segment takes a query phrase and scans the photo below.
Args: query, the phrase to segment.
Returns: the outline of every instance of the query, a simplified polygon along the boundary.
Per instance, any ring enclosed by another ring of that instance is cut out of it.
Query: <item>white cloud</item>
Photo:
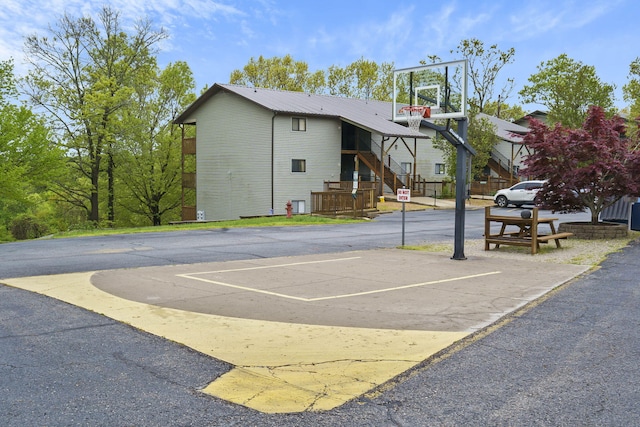
[[[57,20],[66,13],[73,17],[90,16],[96,19],[99,12],[105,5],[104,0],[51,0],[47,1],[25,0],[4,0],[0,12],[0,60],[14,58],[16,65],[15,70],[16,74],[23,74],[27,71],[23,68],[23,52],[24,38],[33,34],[46,35],[48,26],[55,26]],[[184,31],[184,27],[190,27],[190,21],[198,21],[199,25],[191,30],[200,31],[209,39],[215,38],[210,26],[206,25],[206,20],[211,21],[218,19],[241,19],[248,14],[232,5],[210,0],[157,0],[146,2],[127,0],[111,0],[107,5],[119,13],[122,27],[130,28],[134,22],[147,17],[156,25]],[[170,51],[175,47],[172,42],[175,38],[175,34],[171,34],[172,38],[163,42],[162,47]],[[244,34],[249,32],[247,27]]]
[[[579,29],[598,20],[621,4],[624,0],[611,0],[606,2],[598,0],[599,1],[565,2],[538,2],[528,4],[524,9],[514,9],[509,19],[510,25],[506,30],[511,32],[518,39],[523,40],[535,38],[554,31],[562,31]]]
[[[335,60],[330,64],[324,66],[337,65],[344,66],[362,57],[366,59],[379,58],[386,58],[378,62],[392,62],[398,57],[414,56],[410,49],[414,39],[412,17],[413,7],[391,12],[384,20],[359,22],[355,20],[337,30],[327,28],[325,24],[315,29],[304,41],[314,50],[333,52]]]

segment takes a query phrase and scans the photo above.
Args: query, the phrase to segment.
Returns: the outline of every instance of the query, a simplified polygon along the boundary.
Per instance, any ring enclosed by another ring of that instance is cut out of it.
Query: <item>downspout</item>
[[[185,168],[185,162],[184,143],[185,133],[184,124],[180,122],[179,126],[181,130],[181,173],[182,171],[181,180],[181,220],[183,221],[185,220],[184,216],[185,196],[184,182]]]
[[[413,161],[413,179],[410,187],[409,187],[413,192],[417,176],[417,164],[416,166],[417,160],[417,138],[414,138],[414,142]]]
[[[384,196],[384,189],[385,181],[384,183],[385,175],[385,155],[384,144],[386,139],[384,136],[381,141],[380,163],[380,178],[381,182],[379,196]]]
[[[275,191],[274,187],[275,183],[275,164],[274,166],[275,158],[275,120],[277,113],[275,110],[272,117],[271,136],[271,206],[270,211],[272,214],[275,213],[275,203],[274,199],[275,195],[274,196]]]

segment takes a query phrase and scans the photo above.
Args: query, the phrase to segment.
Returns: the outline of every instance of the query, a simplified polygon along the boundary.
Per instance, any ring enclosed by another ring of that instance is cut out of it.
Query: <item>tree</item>
[[[513,79],[507,79],[505,83],[500,89],[497,99],[494,99],[498,77],[503,68],[514,61],[515,49],[511,48],[506,51],[500,50],[496,44],[486,47],[483,42],[474,38],[461,40],[456,49],[450,52],[462,55],[467,61],[469,81],[471,85],[471,91],[468,97],[469,109],[469,123],[467,139],[477,152],[473,159],[471,174],[475,177],[482,175],[495,145],[498,141],[493,123],[477,114],[484,113],[498,117],[519,112],[516,107],[510,107],[504,102],[508,99],[514,84]],[[455,178],[456,154],[456,148],[447,143],[443,142],[441,138],[436,138],[433,146],[443,151],[447,170],[452,179]],[[438,56],[433,55],[428,57],[428,61],[420,61],[424,64],[442,62]],[[462,83],[459,75],[454,75],[453,79],[459,90]],[[502,111],[503,108],[511,111]]]
[[[234,70],[230,76],[230,84],[294,91],[303,91],[309,93],[327,93],[334,96],[390,101],[393,84],[393,64],[387,63],[378,64],[362,58],[343,68],[335,65],[330,66],[326,72],[321,70],[310,72],[306,63],[301,61],[296,61],[289,55],[282,57],[265,58],[261,56],[257,59],[251,58],[248,64],[244,66],[242,70]]]
[[[526,116],[527,114],[523,108],[519,105],[510,105],[503,102],[494,101],[490,101],[485,104],[483,109],[485,114],[497,117],[503,120],[510,121],[514,121],[521,118]]]
[[[335,65],[331,65],[328,70],[327,81],[327,90],[330,95],[335,96],[353,97],[354,95],[352,91],[354,77],[348,68],[343,68]]]
[[[309,74],[305,84],[306,92],[309,93],[319,94],[323,92],[326,85],[325,81],[326,81],[325,73],[321,70],[319,70]]]
[[[101,177],[106,168],[108,179],[108,201],[109,219],[113,221],[113,169],[112,154],[115,149],[114,131],[119,111],[128,106],[133,93],[132,84],[137,74],[155,65],[154,46],[168,35],[162,30],[153,32],[149,21],[141,21],[136,24],[132,36],[123,31],[119,21],[119,14],[108,7],[104,7],[99,14],[99,24],[89,17],[75,19],[65,14],[54,27],[49,27],[49,37],[30,36],[26,39],[25,48],[27,59],[33,67],[25,81],[25,92],[33,104],[44,109],[49,115],[63,142],[65,151],[69,154],[70,165],[76,173],[76,179],[61,185],[59,193],[67,202],[88,209],[88,220],[97,222],[101,219],[99,214]],[[106,158],[107,165],[102,164]]]
[[[564,127],[579,128],[583,123],[590,106],[599,106],[609,115],[613,115],[615,111],[614,104],[614,86],[601,81],[597,75],[594,67],[585,65],[570,58],[566,54],[562,54],[556,58],[542,63],[537,67],[538,72],[529,77],[530,85],[524,86],[519,93],[525,103],[534,103],[543,105],[549,109],[548,117],[549,123],[561,123]]]
[[[155,226],[162,225],[164,217],[175,211],[181,204],[181,130],[172,120],[191,103],[195,100],[195,82],[191,71],[185,62],[177,62],[169,65],[161,71],[155,69],[136,85],[136,92],[132,108],[125,110],[126,115],[121,122],[124,124],[119,135],[121,149],[115,156],[120,171],[119,180],[126,189],[125,193],[131,200],[123,197],[122,206],[129,211],[144,216]],[[136,173],[130,174],[133,169]]]
[[[597,224],[601,211],[625,196],[636,196],[640,194],[640,152],[637,139],[631,139],[626,136],[624,120],[617,116],[607,120],[603,107],[591,106],[581,129],[575,129],[557,124],[551,128],[532,118],[530,124],[530,131],[524,138],[524,143],[528,145],[533,152],[525,161],[526,167],[525,174],[540,179],[547,179],[548,183],[537,194],[551,209],[562,212],[575,212],[589,209],[591,213],[591,223]]]
[[[308,68],[308,64],[302,61],[295,61],[289,54],[282,57],[265,58],[261,55],[257,59],[251,58],[248,64],[244,66],[242,70],[233,70],[230,77],[230,83],[247,86],[292,91],[304,91],[316,93],[322,82],[323,86],[323,75],[315,73],[310,75]]]
[[[348,70],[355,76],[355,97],[362,99],[370,99],[372,96],[374,88],[378,82],[378,66],[375,62],[366,60],[363,58],[360,59],[349,65]]]
[[[630,69],[627,83],[623,87],[624,100],[631,103],[630,112],[633,118],[640,116],[640,57],[637,57],[630,65]]]
[[[393,85],[393,77],[394,63],[385,63],[380,64],[378,74],[379,78],[378,83],[373,89],[372,96],[375,100],[390,102],[392,101]]]
[[[393,63],[383,63],[379,66],[377,63],[361,58],[346,67],[346,74],[353,77],[347,80],[353,86],[346,92],[350,92],[352,97],[363,99],[374,99],[384,101],[391,101],[392,97],[393,83]],[[341,93],[340,95],[347,96],[346,94]]]
[[[471,167],[471,178],[479,177],[484,175],[484,170],[491,156],[491,152],[498,141],[494,125],[485,117],[472,113],[469,118],[469,122],[467,138],[468,142],[476,151]],[[452,180],[456,179],[456,172],[457,152],[456,147],[438,135],[434,140],[433,146],[442,151],[445,162],[445,169]]]
[[[515,54],[515,49],[511,48],[506,51],[500,50],[496,43],[486,48],[483,42],[475,38],[467,39],[461,41],[456,49],[450,52],[460,54],[467,60],[468,68],[468,79],[472,86],[471,95],[468,99],[471,109],[477,112],[484,112],[485,105],[489,102],[494,100],[494,93],[499,73],[500,73],[504,66],[513,62]],[[501,88],[497,98],[497,102],[505,102],[509,97],[514,85],[514,80],[509,78]]]
[[[49,184],[58,177],[64,165],[62,151],[55,146],[53,136],[42,118],[36,115],[24,105],[15,105],[18,98],[12,61],[0,61],[0,159],[0,223],[6,227],[10,220],[20,214],[26,213],[44,198],[39,196],[46,194]]]
[[[473,146],[477,154],[473,156],[471,174],[472,178],[479,178],[485,175],[484,171],[491,157],[491,152],[499,140],[497,136],[495,127],[490,120],[477,114],[471,114],[469,118],[470,121],[468,129],[468,142]]]

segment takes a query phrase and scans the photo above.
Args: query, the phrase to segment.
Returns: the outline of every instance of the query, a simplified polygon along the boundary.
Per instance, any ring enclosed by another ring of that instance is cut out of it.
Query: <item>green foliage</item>
[[[15,99],[18,95],[16,87],[15,80],[13,72],[13,63],[12,59],[7,61],[0,61],[0,105],[6,105],[10,99]]]
[[[485,117],[478,115],[471,115],[469,119],[470,121],[468,132],[468,141],[476,149],[476,154],[472,159],[472,165],[471,176],[474,178],[480,178],[484,176],[484,170],[491,156],[491,152],[497,143],[499,142],[494,125]]]
[[[185,62],[176,62],[167,66],[164,70],[154,69],[149,71],[144,79],[136,84],[136,95],[129,109],[124,112],[121,122],[123,126],[118,133],[118,152],[114,154],[119,170],[116,175],[122,188],[120,206],[129,213],[140,216],[153,225],[159,225],[166,221],[178,219],[181,202],[181,159],[182,133],[180,128],[172,123],[175,116],[195,100],[195,83],[190,69]],[[130,174],[133,169],[136,173]]]
[[[476,151],[476,155],[472,158],[471,175],[474,179],[484,175],[484,171],[494,147],[499,142],[494,125],[487,118],[477,114],[472,114],[469,118],[469,123],[467,137],[468,142]],[[445,163],[445,169],[447,174],[451,180],[455,180],[456,176],[457,151],[455,147],[438,134],[433,141],[433,146],[443,152],[443,156]]]
[[[94,235],[109,235],[126,233],[131,234],[135,233],[158,232],[210,229],[230,228],[253,227],[272,227],[339,224],[345,224],[362,222],[362,219],[354,218],[338,218],[318,216],[302,215],[294,215],[291,219],[284,216],[271,216],[212,222],[201,222],[170,225],[165,225],[157,227],[140,227],[120,229],[107,229],[99,227],[92,223],[87,223],[85,228],[79,226],[66,232],[58,234],[52,237],[70,237]]]
[[[100,190],[104,182],[108,188],[107,200],[108,220],[113,221],[115,198],[113,153],[117,150],[114,132],[119,126],[117,114],[130,105],[136,81],[140,81],[155,65],[153,47],[168,35],[163,31],[152,31],[148,21],[140,21],[130,35],[121,28],[118,13],[105,6],[98,15],[99,23],[88,17],[74,18],[65,14],[54,26],[49,26],[49,35],[44,37],[32,36],[26,38],[25,47],[26,57],[33,67],[25,80],[24,91],[32,103],[46,111],[57,129],[62,130],[61,139],[69,160],[70,175],[55,192],[71,206],[88,207],[88,220],[96,222],[101,220],[100,209],[101,203]],[[101,179],[105,173],[108,179]]]
[[[414,87],[439,85],[441,87],[445,85],[445,76],[439,72],[434,70],[427,69],[410,73],[406,73],[396,76],[396,87],[398,94],[396,99],[398,103],[412,104],[413,100],[410,99],[411,85]],[[438,97],[435,89],[428,95],[433,98],[432,102],[435,102]],[[459,107],[460,99],[454,99],[450,99],[451,103]],[[439,100],[444,101],[440,93],[441,99]]]
[[[522,108],[505,104],[514,86],[514,80],[509,78],[499,90],[495,100],[496,86],[498,76],[505,66],[514,61],[515,49],[511,48],[505,51],[499,49],[496,44],[486,47],[483,42],[475,38],[461,40],[456,49],[450,52],[460,55],[467,60],[468,70],[468,77],[471,88],[468,98],[470,109],[467,139],[477,152],[473,159],[471,173],[472,177],[479,177],[483,175],[492,150],[498,141],[494,127],[489,120],[478,115],[479,112],[498,117],[517,118],[525,116]],[[454,181],[456,172],[456,148],[438,135],[433,142],[434,147],[442,151],[448,176]],[[441,62],[440,58],[436,56],[430,56],[428,61],[421,61],[423,64]],[[460,76],[452,76],[459,89],[461,85]]]
[[[17,92],[13,72],[13,65],[10,61],[0,62],[0,159],[0,227],[6,229],[11,219],[27,212],[39,202],[34,199],[36,194],[44,192],[63,172],[63,152],[54,143],[51,133],[40,116],[36,115],[24,105],[16,105]]]
[[[579,128],[585,119],[588,108],[595,105],[601,107],[610,116],[615,113],[614,102],[614,86],[601,81],[597,75],[594,67],[583,64],[570,58],[566,54],[562,54],[556,58],[542,63],[537,67],[538,72],[529,77],[530,85],[524,86],[519,93],[525,103],[534,103],[546,106],[549,111],[548,119],[550,124],[558,123],[573,128]]]
[[[243,70],[235,70],[231,73],[230,80],[231,84],[291,91],[307,91],[315,93],[313,89],[318,86],[323,86],[322,77],[317,74],[313,74],[312,84],[307,84],[310,78],[310,74],[308,70],[308,64],[302,61],[295,61],[289,54],[282,57],[265,58],[261,55],[257,59],[251,58],[248,64],[244,66]]]
[[[454,186],[454,180],[452,179],[450,180],[443,180],[442,184],[441,194],[437,195],[437,198],[444,199],[448,199],[454,197],[455,197]],[[455,171],[455,169],[455,165],[453,170]]]
[[[443,159],[445,163],[445,172],[448,178],[455,181],[456,171],[456,148],[438,133],[432,140],[433,147],[439,150],[443,153]]]
[[[333,66],[329,68],[328,89],[330,94],[363,99],[373,99],[385,101],[391,101],[392,97],[393,83],[393,64],[387,63],[378,64],[374,62],[361,58],[344,68]]]
[[[50,231],[46,223],[28,214],[22,214],[12,220],[10,224],[10,230],[13,237],[17,240],[22,240],[38,238],[45,236]]]
[[[265,58],[261,56],[257,59],[251,58],[248,64],[244,66],[242,70],[235,70],[231,73],[229,81],[231,84],[294,91],[303,91],[309,93],[326,93],[331,95],[367,99],[390,101],[393,84],[393,63],[380,64],[361,58],[345,67],[333,65],[325,72],[321,70],[310,72],[307,63],[295,60],[289,55],[282,57]]]
[[[519,105],[510,105],[503,102],[494,101],[490,101],[484,105],[483,112],[488,115],[494,116],[503,120],[510,121],[511,122],[526,116],[527,112]]]
[[[637,57],[630,65],[628,81],[623,87],[624,100],[630,103],[630,115],[634,118],[640,116],[640,57]]]
[[[33,193],[28,197],[27,203],[23,204],[19,212],[14,212],[3,229],[9,230],[13,239],[22,240],[42,237],[42,236],[59,231],[65,231],[67,227],[61,216],[56,213],[56,206],[50,199],[50,193],[45,192]],[[7,240],[7,238],[0,236],[0,240]]]

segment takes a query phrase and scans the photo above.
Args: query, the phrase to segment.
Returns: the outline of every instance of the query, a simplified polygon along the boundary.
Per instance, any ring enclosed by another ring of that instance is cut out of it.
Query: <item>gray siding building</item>
[[[392,122],[391,103],[267,89],[215,84],[174,121],[184,127],[195,126],[195,139],[183,140],[183,156],[192,156],[192,170],[183,173],[183,186],[195,193],[192,201],[183,201],[183,220],[203,219],[210,220],[235,219],[244,216],[258,216],[284,213],[288,201],[292,201],[294,212],[309,213],[311,208],[311,192],[321,192],[327,188],[327,183],[351,181],[357,165],[361,182],[369,181],[379,188],[377,192],[392,191],[403,186],[410,188],[419,175],[416,164],[424,163],[430,166],[441,161],[441,154],[431,162],[425,156],[434,156],[429,131],[416,132],[402,124]],[[434,174],[427,179],[439,178]]]

